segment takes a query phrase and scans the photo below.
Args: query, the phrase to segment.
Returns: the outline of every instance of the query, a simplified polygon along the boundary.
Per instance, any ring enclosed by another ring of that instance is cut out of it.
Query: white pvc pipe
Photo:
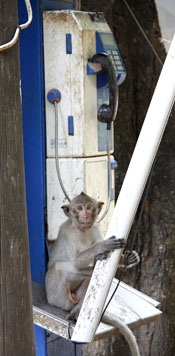
[[[127,239],[137,208],[155,157],[175,98],[175,36],[174,36],[154,93],[141,131],[131,160],[117,201],[107,232],[105,239],[113,235],[118,237]],[[111,283],[119,262],[121,250],[117,250],[111,254],[110,258],[104,261],[98,261],[96,265],[79,315],[72,337],[72,341],[85,343],[93,341],[94,335],[98,326]]]

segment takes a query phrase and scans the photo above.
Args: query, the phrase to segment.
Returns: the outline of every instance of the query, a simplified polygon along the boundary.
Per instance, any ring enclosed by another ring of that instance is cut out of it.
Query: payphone
[[[112,156],[113,148],[113,122],[116,115],[118,103],[118,86],[124,81],[126,73],[115,39],[102,13],[89,13],[77,11],[48,11],[43,13],[44,45],[45,85],[46,99],[46,126],[47,156],[46,160],[47,174],[48,239],[52,240],[56,239],[59,227],[65,218],[60,208],[65,202],[66,198],[61,185],[66,188],[67,198],[71,199],[82,191],[98,200],[102,200],[109,205],[104,218],[101,223],[104,234],[114,207],[114,169],[117,165]],[[59,175],[57,167],[59,160]]]

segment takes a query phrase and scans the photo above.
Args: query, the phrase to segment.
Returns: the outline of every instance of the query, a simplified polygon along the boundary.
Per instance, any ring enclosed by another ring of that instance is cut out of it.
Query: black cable
[[[120,282],[120,280],[118,280],[118,282],[110,298],[103,311],[101,317],[100,321],[101,321],[108,307],[116,292],[119,286]]]

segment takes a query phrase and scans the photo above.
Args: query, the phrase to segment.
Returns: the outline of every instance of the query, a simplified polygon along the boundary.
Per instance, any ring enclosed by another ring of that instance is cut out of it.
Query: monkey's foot
[[[126,252],[125,250],[124,257],[124,263],[125,267],[130,268],[136,265],[140,262],[140,258],[137,252],[133,250],[132,251],[128,250]]]
[[[77,315],[76,317],[75,313],[71,313],[71,312],[67,315],[66,319],[69,320],[70,324],[71,324],[71,323],[75,325],[77,320]]]

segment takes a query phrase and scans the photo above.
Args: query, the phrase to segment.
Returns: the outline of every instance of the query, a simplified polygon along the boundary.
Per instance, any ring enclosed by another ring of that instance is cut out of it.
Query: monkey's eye
[[[84,210],[83,209],[83,208],[80,204],[78,207],[77,205],[77,210],[80,211]]]
[[[89,212],[92,208],[92,206],[90,205],[89,206],[88,204],[87,209]]]

